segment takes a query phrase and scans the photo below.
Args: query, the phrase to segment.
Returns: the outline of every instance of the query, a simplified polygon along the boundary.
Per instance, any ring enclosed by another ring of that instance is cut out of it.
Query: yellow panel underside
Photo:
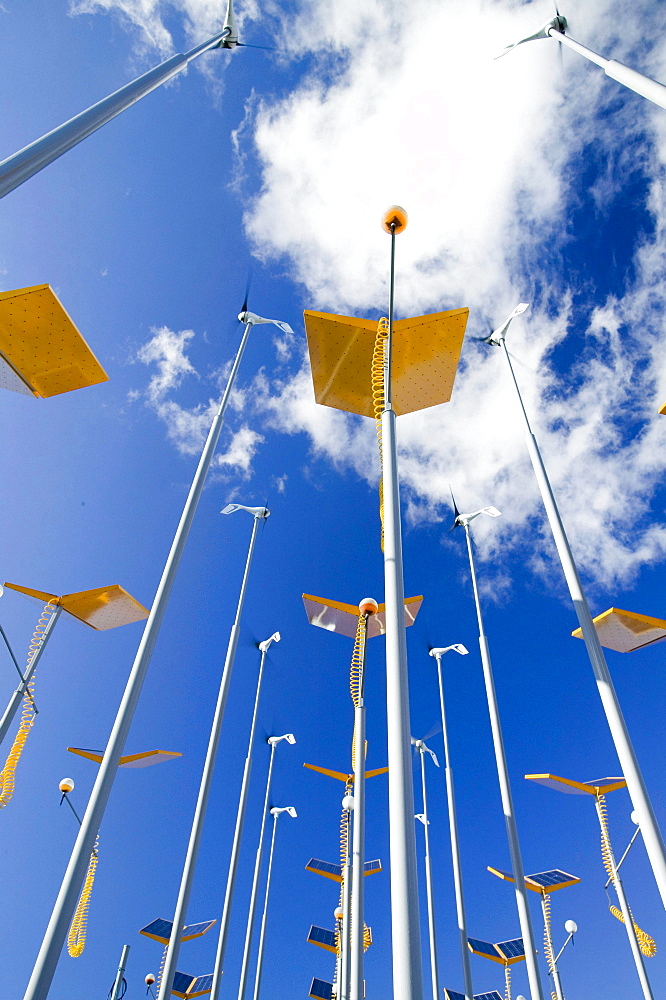
[[[58,597],[54,595],[5,582],[6,587],[45,602],[54,601],[70,614],[96,630],[106,630],[146,619],[150,612],[119,585],[115,585]]]
[[[108,377],[51,288],[46,284],[0,293],[0,355],[28,386],[35,396],[45,398],[106,381]]]
[[[540,774],[526,774],[525,778],[567,794],[593,794],[603,794],[626,787],[626,780],[620,777],[597,779],[596,781],[584,783],[547,773]]]
[[[392,403],[397,416],[449,401],[451,396],[469,310],[465,308],[400,320],[394,323],[392,367]],[[316,402],[363,416],[373,417],[371,382],[371,367],[377,327],[376,321],[306,310],[304,317]]]
[[[634,651],[643,647],[666,639],[666,621],[615,608],[611,608],[593,619],[596,631],[601,645],[619,652]],[[575,637],[582,638],[582,631],[579,627],[571,634]]]
[[[359,607],[306,594],[302,596],[309,622],[318,627],[350,637],[355,639],[359,614]],[[379,604],[377,613],[369,617],[367,633],[368,639],[386,633],[385,613],[385,604]],[[418,596],[405,599],[405,626],[409,627],[413,624],[420,609],[423,597]]]

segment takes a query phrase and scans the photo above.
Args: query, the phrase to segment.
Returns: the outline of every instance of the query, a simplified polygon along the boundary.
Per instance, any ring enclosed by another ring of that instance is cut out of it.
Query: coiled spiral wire
[[[383,317],[379,319],[372,359],[371,378],[372,402],[379,450],[380,466],[382,470],[379,487],[379,506],[381,526],[381,550],[384,551],[384,507],[383,484],[383,452],[381,419],[385,404],[385,368],[389,329],[389,323],[387,318]]]
[[[0,808],[6,807],[12,799],[15,785],[15,772],[36,717],[34,706],[34,693],[35,677],[34,672],[27,685],[23,700],[21,719],[17,733],[3,769],[0,773]],[[29,667],[31,661],[38,652],[44,641],[44,634],[53,614],[55,614],[59,602],[59,598],[53,598],[45,605],[33,634],[27,657],[26,668]]]
[[[511,987],[511,969],[509,965],[505,964],[504,970],[505,974],[505,1000],[512,1000]]]
[[[551,976],[555,973],[555,955],[552,942],[551,921],[551,905],[550,894],[542,892],[544,924],[544,951]],[[557,995],[554,991],[550,991],[552,1000],[558,1000]]]
[[[90,858],[85,880],[69,930],[67,941],[68,954],[74,958],[80,957],[84,950],[86,941],[87,923],[90,904],[90,898],[92,893],[98,860],[98,849],[99,835],[98,833]]]
[[[599,815],[601,831],[601,849],[602,859],[605,869],[613,884],[616,888],[616,870],[614,862],[608,827],[607,812],[605,796],[600,793],[597,797],[599,808]],[[656,943],[652,937],[641,929],[634,920],[629,910],[641,953],[646,957],[652,957],[656,954],[657,948]],[[625,923],[624,915],[620,909],[609,902],[609,910],[620,922]]]

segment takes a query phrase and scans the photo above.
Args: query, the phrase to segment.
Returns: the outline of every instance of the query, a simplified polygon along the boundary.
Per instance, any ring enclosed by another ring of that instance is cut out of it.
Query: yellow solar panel
[[[6,378],[1,379],[3,386],[20,392],[25,391],[17,385],[7,384],[12,375],[27,387],[34,396],[44,398],[107,381],[108,377],[51,288],[46,284],[0,293],[0,356]]]
[[[156,750],[121,756],[119,763],[119,767],[136,768],[143,768],[178,757],[183,755],[178,752],[169,752],[157,750]],[[79,748],[67,747],[68,751],[97,763],[101,763],[103,758],[103,752],[95,751]]]
[[[465,308],[395,321],[392,363],[392,403],[397,415],[409,413],[448,401],[451,395],[469,311]],[[371,387],[371,366],[378,321],[318,312],[304,311],[304,318],[316,401],[324,405],[369,417],[374,416]]]
[[[602,646],[621,652],[633,651],[666,639],[666,621],[627,611],[611,608],[593,619],[599,640]],[[579,628],[572,632],[572,636],[582,639],[582,630]]]
[[[310,623],[323,629],[355,638],[359,613],[359,607],[348,604],[307,594],[302,594],[307,616]],[[377,613],[368,617],[368,638],[385,634],[386,630],[385,617],[385,604],[379,604]],[[423,599],[422,595],[405,599],[405,626],[408,627],[413,624],[420,609]]]
[[[106,630],[146,619],[150,612],[120,586],[115,585],[67,595],[61,597],[6,582],[4,586],[44,602],[54,600],[66,611],[74,617],[96,630]]]

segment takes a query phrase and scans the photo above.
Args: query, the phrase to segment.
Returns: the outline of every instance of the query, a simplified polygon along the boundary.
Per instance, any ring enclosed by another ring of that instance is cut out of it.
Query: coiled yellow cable
[[[544,950],[550,973],[552,976],[555,971],[555,955],[552,943],[551,922],[551,902],[549,894],[545,892],[542,894],[543,904],[544,926]],[[558,1000],[557,995],[554,991],[550,991],[552,1000]]]
[[[381,419],[385,404],[385,369],[386,353],[389,329],[389,321],[384,317],[379,320],[373,352],[371,376],[372,402],[379,450],[380,466],[383,472],[383,452]],[[384,511],[383,480],[382,476],[379,487],[381,534],[381,549],[384,550]]]
[[[511,968],[507,963],[504,968],[505,972],[505,1000],[512,1000],[511,987]]]
[[[601,851],[604,867],[615,888],[616,886],[616,874],[609,834],[605,796],[600,794],[596,797],[599,805],[599,813],[601,832]],[[652,937],[641,929],[634,920],[629,910],[641,953],[646,957],[652,957],[656,954],[657,948],[656,943]],[[609,910],[620,922],[625,923],[624,915],[620,909],[613,905],[609,905]]]
[[[98,851],[99,833],[95,841],[84,883],[70,927],[67,940],[68,953],[72,958],[80,957],[84,950],[86,941],[87,922],[91,896],[98,862]]]
[[[164,968],[166,960],[168,949],[168,943],[163,950],[161,961],[157,977],[155,986],[156,990],[156,995],[159,996]]]
[[[0,776],[0,808],[6,807],[12,799],[15,785],[15,773],[28,737],[36,718],[34,707],[34,693],[35,675],[33,674],[26,688],[23,701],[21,718],[16,736]],[[43,643],[45,630],[58,604],[58,598],[53,598],[44,607],[32,638],[27,657],[26,668]]]

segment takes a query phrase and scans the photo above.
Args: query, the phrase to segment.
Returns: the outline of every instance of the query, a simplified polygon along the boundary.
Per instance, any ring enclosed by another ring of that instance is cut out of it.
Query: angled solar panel
[[[182,1000],[186,1000],[188,993],[188,989],[194,984],[195,980],[194,976],[176,971],[174,975],[172,990],[173,995],[177,996]]]
[[[468,947],[473,953],[489,959],[504,965],[504,959],[498,953],[494,944],[477,939],[468,937]]]
[[[495,944],[495,947],[505,960],[510,963],[521,960],[525,958],[525,952],[522,938],[513,939]]]
[[[313,925],[308,933],[307,942],[322,948],[331,952],[337,955],[337,936],[333,931]]]
[[[561,870],[556,869],[548,871],[529,875],[525,877],[525,882],[529,888],[536,888],[536,891],[547,892],[551,892],[561,888],[570,886],[579,883],[581,879]]]
[[[444,988],[444,992],[445,1000],[466,1000],[465,995],[461,993],[451,990]]]
[[[169,941],[173,924],[172,921],[166,920],[162,918],[158,918],[139,931],[139,933],[166,945]],[[181,941],[186,941],[203,935],[216,923],[215,919],[183,927]]]
[[[213,978],[213,974],[211,973],[196,978],[189,988],[186,995],[188,999],[201,996],[211,992]]]
[[[325,981],[313,978],[310,989],[309,996],[315,1000],[333,1000],[333,985]]]
[[[308,871],[316,873],[338,882],[342,882],[342,865],[331,863],[312,858],[305,867]]]
[[[381,871],[382,869],[381,861],[377,858],[376,860],[370,861],[364,863],[364,875],[368,876],[367,875]]]
[[[497,991],[491,991],[491,992],[475,995],[474,996],[473,1000],[502,1000],[502,998]]]

